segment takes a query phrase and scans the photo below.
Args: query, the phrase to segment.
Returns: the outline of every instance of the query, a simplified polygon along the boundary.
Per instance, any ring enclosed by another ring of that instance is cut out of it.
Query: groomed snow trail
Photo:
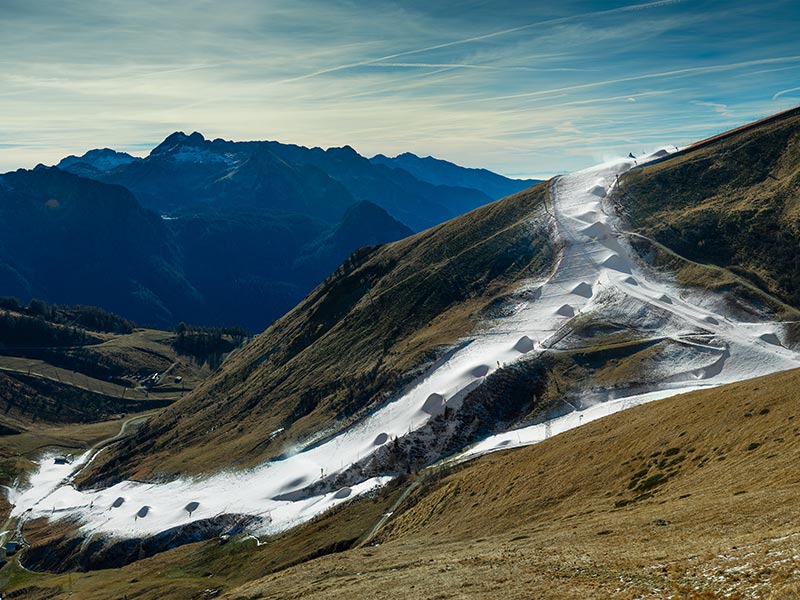
[[[634,160],[618,160],[556,179],[551,183],[552,216],[565,246],[554,274],[546,282],[529,282],[532,300],[519,303],[512,316],[497,320],[412,385],[398,397],[343,432],[283,460],[270,461],[252,470],[155,484],[126,481],[104,490],[78,492],[69,482],[75,465],[56,465],[46,457],[26,490],[12,493],[13,517],[79,517],[84,532],[126,537],[143,537],[194,521],[229,513],[264,516],[264,525],[254,534],[271,534],[297,525],[328,509],[388,482],[392,477],[373,478],[323,495],[309,497],[304,489],[325,477],[342,472],[386,443],[419,428],[447,406],[457,410],[464,396],[501,365],[514,362],[524,355],[557,345],[560,326],[574,317],[594,311],[601,315],[626,310],[631,302],[670,317],[671,321],[657,335],[673,338],[696,352],[694,357],[678,356],[663,365],[663,372],[646,392],[620,399],[608,394],[602,403],[588,402],[584,409],[538,425],[493,436],[467,450],[461,457],[470,457],[503,448],[529,444],[629,406],[702,387],[730,382],[800,366],[798,355],[780,345],[781,328],[778,324],[733,322],[713,312],[714,298],[692,297],[678,288],[649,279],[646,270],[640,269],[603,201],[619,175],[634,166]],[[704,332],[714,343],[699,343],[682,338]]]

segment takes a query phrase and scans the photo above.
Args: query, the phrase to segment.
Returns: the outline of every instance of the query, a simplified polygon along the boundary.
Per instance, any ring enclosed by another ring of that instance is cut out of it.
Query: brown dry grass
[[[704,141],[670,157],[631,171],[623,177],[621,190],[616,195],[619,206],[637,232],[653,238],[671,250],[696,262],[730,269],[739,281],[719,283],[720,272],[702,274],[700,278],[717,286],[736,285],[741,288],[741,278],[794,307],[800,306],[800,273],[794,259],[800,239],[796,218],[800,211],[800,109],[792,110]],[[694,273],[686,272],[681,276],[686,280],[698,272],[695,267]]]

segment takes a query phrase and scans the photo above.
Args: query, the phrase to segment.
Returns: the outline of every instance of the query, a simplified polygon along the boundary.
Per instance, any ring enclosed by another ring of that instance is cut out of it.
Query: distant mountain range
[[[372,202],[415,231],[423,230],[534,184],[535,180],[514,180],[483,170],[467,169],[445,161],[405,154],[391,160],[381,155],[367,159],[348,146],[326,150],[271,142],[233,142],[220,139],[208,140],[196,132],[189,135],[177,131],[169,136],[143,160],[107,149],[90,151],[81,157],[68,156],[57,165],[61,169],[100,181],[122,185],[132,191],[144,206],[164,214],[228,213],[242,210],[279,215],[304,213],[328,223],[338,223],[349,207],[360,201]]]
[[[348,147],[325,150],[270,142],[235,142],[205,139],[200,133],[170,135],[144,159],[106,148],[64,158],[55,168],[42,167],[0,175],[0,294],[27,300],[36,297],[55,302],[99,305],[139,322],[167,326],[182,320],[203,324],[240,325],[259,331],[298,302],[357,248],[397,240],[524,188],[534,182],[510,179],[485,171],[464,168],[436,159],[418,159],[425,169],[412,167],[408,155],[367,159]]]
[[[522,190],[539,182],[539,180],[522,180],[510,179],[485,169],[464,168],[453,163],[428,156],[423,158],[407,152],[392,158],[379,154],[369,160],[374,164],[382,164],[392,168],[404,170],[411,174],[418,179],[437,186],[443,186],[469,188],[479,190],[491,198],[496,199],[502,198]],[[527,184],[521,188],[522,183]]]

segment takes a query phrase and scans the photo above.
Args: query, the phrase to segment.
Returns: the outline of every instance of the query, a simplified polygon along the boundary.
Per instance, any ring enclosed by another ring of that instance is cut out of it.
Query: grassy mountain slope
[[[800,572],[796,549],[800,533],[800,480],[795,461],[800,449],[800,371],[791,371],[719,388],[687,394],[630,409],[522,449],[499,452],[454,468],[420,473],[370,498],[363,498],[257,547],[253,540],[235,539],[223,547],[215,540],[188,545],[121,568],[70,576],[29,573],[12,565],[0,573],[0,590],[26,589],[26,598],[46,598],[70,588],[87,600],[125,597],[190,599],[213,593],[234,599],[383,597],[387,589],[399,596],[430,598],[697,598],[797,598]],[[387,511],[395,513],[367,546],[359,546]],[[28,540],[35,544],[42,534],[31,529]],[[397,505],[403,491],[411,492]]]
[[[54,331],[56,336],[67,330],[71,335],[69,344],[55,345],[52,337],[29,338],[23,347],[0,343],[0,427],[10,432],[32,430],[47,424],[96,422],[121,414],[155,409],[168,405],[210,374],[211,368],[178,351],[172,346],[176,336],[173,332],[145,329],[117,332],[90,330],[75,326],[67,327],[10,311],[0,310],[0,323],[24,323],[29,331],[29,321]],[[157,383],[144,381],[154,373],[166,374]],[[69,314],[76,312],[69,307],[53,309]],[[1,339],[8,328],[4,324]]]
[[[190,398],[141,431],[139,436],[98,463],[95,477],[145,476],[220,468],[232,459],[238,464],[250,464],[311,443],[343,427],[392,396],[463,337],[525,279],[547,273],[555,256],[546,227],[530,226],[547,191],[540,185],[400,242],[359,253],[240,355],[239,359]],[[772,273],[759,279],[765,290],[794,303],[789,283],[776,285],[796,256],[797,239],[788,237],[783,248],[764,241],[759,228],[775,226],[781,235],[795,231],[792,218],[797,178],[798,110],[723,135],[625,176],[618,201],[630,222],[642,232],[689,259],[712,261],[741,274]],[[596,336],[588,325],[589,358],[573,357],[573,365],[546,365],[550,399],[594,386],[601,388],[630,385],[642,371],[652,372],[659,349],[638,348],[631,339]],[[704,269],[701,274],[712,288],[728,286],[725,273]],[[601,350],[607,344],[622,344],[619,356]],[[486,394],[508,399],[506,393],[485,385]],[[771,300],[756,295],[749,300],[775,308]],[[688,237],[702,235],[703,244],[685,245]],[[206,449],[212,442],[226,450],[213,453]],[[778,307],[784,318],[793,318],[788,307]],[[756,167],[744,169],[746,163],[743,152]],[[530,364],[518,371],[531,376]],[[532,397],[527,388],[519,400]]]
[[[795,307],[800,306],[800,142],[800,107],[696,144],[662,161],[629,172],[622,179],[622,190],[617,199],[632,229],[655,240],[681,255],[694,261],[726,267],[738,275]]]
[[[486,312],[494,308],[526,278],[542,277],[551,269],[556,253],[544,214],[547,186],[541,185],[399,242],[357,252],[297,307],[275,323],[198,390],[143,428],[136,437],[100,457],[91,480],[218,469],[233,464],[249,464],[282,453],[329,427],[339,428],[388,398],[466,335]]]
[[[351,254],[360,247],[353,244],[353,240],[359,240],[359,246],[372,246],[381,244],[389,240],[394,241],[413,235],[413,231],[392,217],[383,208],[365,200],[350,207],[339,225],[328,235],[304,250],[302,255],[291,265],[292,271],[310,287],[323,280],[341,264]],[[369,224],[370,228],[365,230],[365,224]]]

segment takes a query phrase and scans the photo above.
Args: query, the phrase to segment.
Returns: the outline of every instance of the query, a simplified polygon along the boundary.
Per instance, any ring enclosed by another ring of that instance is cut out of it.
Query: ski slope
[[[510,316],[493,321],[413,383],[396,398],[341,433],[281,460],[270,461],[252,470],[217,474],[203,478],[185,478],[166,483],[123,482],[103,490],[78,491],[69,483],[77,465],[55,465],[51,458],[45,458],[25,489],[12,493],[13,517],[79,518],[83,533],[127,537],[144,537],[198,520],[230,513],[262,517],[261,524],[251,532],[257,535],[275,533],[301,523],[326,510],[387,483],[392,476],[370,478],[352,486],[314,495],[308,487],[338,474],[387,443],[421,427],[447,407],[457,411],[466,395],[495,370],[543,349],[558,351],[563,325],[581,314],[638,324],[658,322],[657,336],[675,341],[676,350],[665,358],[647,389],[626,397],[615,396],[615,392],[587,397],[580,410],[542,423],[488,438],[464,452],[462,459],[497,450],[532,443],[633,405],[700,388],[723,384],[800,366],[800,355],[781,345],[781,324],[764,321],[740,322],[720,313],[724,303],[710,294],[690,293],[658,278],[636,260],[605,197],[620,175],[634,166],[634,159],[621,159],[552,180],[547,210],[564,244],[557,267],[546,281],[528,282],[529,300],[521,301]],[[699,334],[705,335],[705,343],[691,337]],[[666,154],[662,150],[650,159]]]

